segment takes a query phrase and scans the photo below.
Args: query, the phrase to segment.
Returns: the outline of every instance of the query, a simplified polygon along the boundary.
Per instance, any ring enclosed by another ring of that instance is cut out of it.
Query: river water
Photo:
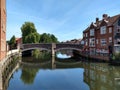
[[[77,60],[76,62],[62,63],[61,61],[56,63],[53,66],[51,62],[47,62],[40,65],[26,65],[24,64],[19,66],[19,67],[13,74],[7,83],[7,84],[8,85],[3,85],[6,84],[4,81],[2,85],[6,87],[6,90],[120,90],[120,67],[118,66],[111,66],[107,64],[109,63],[96,63],[84,62]],[[60,56],[62,55],[57,55]],[[25,59],[24,57],[23,59]],[[66,56],[65,57],[66,59]]]

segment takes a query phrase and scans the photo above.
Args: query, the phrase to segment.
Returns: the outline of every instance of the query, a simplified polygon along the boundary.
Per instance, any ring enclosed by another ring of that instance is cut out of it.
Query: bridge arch
[[[33,50],[37,49],[41,51],[46,50],[44,51],[49,51],[50,52],[52,50],[45,48],[34,47],[28,48],[21,50],[21,52],[22,52],[30,50]]]

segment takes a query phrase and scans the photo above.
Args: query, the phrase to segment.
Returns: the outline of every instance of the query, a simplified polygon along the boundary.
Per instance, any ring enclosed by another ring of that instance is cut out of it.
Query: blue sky
[[[64,41],[73,39],[77,38],[76,39],[82,38],[82,34],[83,30],[85,30],[87,26],[91,24],[91,22],[94,22],[96,17],[98,17],[101,19],[103,14],[105,13],[109,15],[109,16],[113,16],[119,14],[120,14],[120,0],[114,0],[116,1],[110,0],[6,0],[7,14],[7,40],[8,40],[14,35],[17,37],[21,37],[21,31],[20,29],[22,25],[24,22],[29,21],[34,23],[37,30],[40,34],[44,33],[51,33],[55,35],[58,39],[60,41]]]

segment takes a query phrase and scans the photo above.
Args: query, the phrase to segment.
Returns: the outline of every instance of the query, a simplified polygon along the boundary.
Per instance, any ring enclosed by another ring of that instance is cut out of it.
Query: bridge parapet
[[[56,43],[50,44],[46,44],[41,43],[37,44],[23,44],[22,47],[23,52],[24,51],[34,49],[48,50],[55,50],[56,51],[62,49],[71,49],[78,50],[78,51],[82,50],[83,46],[84,45],[76,44],[62,44],[64,43],[60,44],[54,44]],[[53,47],[54,47],[54,48],[53,49]]]
[[[84,45],[78,44],[56,44],[56,50],[64,48],[69,49],[71,49],[82,50],[83,46]]]
[[[40,43],[38,44],[23,44],[22,46],[22,50],[33,49],[39,49],[37,48],[42,49],[44,49],[42,48],[49,50],[51,50],[52,46],[51,44],[44,44]]]

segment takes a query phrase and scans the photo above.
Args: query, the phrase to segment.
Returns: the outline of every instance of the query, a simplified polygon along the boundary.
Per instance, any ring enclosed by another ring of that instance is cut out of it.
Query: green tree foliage
[[[21,28],[22,34],[23,43],[38,43],[39,41],[39,36],[35,27],[34,23],[30,22],[25,22],[22,26]]]
[[[57,43],[58,41],[56,37],[52,34],[43,33],[40,37],[40,41],[38,42],[43,43]]]
[[[57,43],[58,41],[56,37],[52,34],[50,34],[44,33],[40,35],[41,34],[37,33],[37,31],[35,27],[34,23],[30,22],[25,22],[22,26],[21,28],[22,34],[23,43]]]
[[[14,35],[13,35],[8,43],[10,47],[10,49],[12,49],[16,48],[16,39]]]
[[[28,68],[24,68],[23,70],[22,68],[21,80],[26,84],[33,84],[34,80],[39,69],[35,68],[37,69]]]
[[[113,60],[120,60],[120,53],[114,53],[113,58]]]
[[[40,35],[37,33],[33,33],[28,35],[25,37],[25,43],[38,43],[39,41]]]
[[[58,43],[58,39],[52,34],[51,35],[52,42]]]

